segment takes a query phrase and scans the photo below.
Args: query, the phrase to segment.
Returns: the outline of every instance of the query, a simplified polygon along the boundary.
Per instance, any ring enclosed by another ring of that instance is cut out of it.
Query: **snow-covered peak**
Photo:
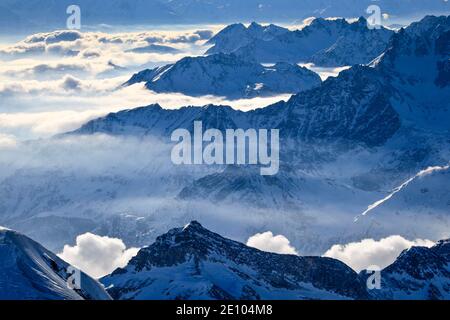
[[[265,26],[259,24],[255,22],[253,22],[247,27],[240,23],[227,26],[206,43],[214,46],[207,51],[207,54],[224,53],[231,53],[242,47],[247,45],[256,40],[263,40],[265,41],[270,40],[279,35],[289,32],[289,30],[272,24]]]
[[[262,63],[273,63],[284,61],[297,63],[302,62],[311,62],[321,66],[343,66],[364,63],[368,63],[385,50],[393,31],[383,28],[369,29],[366,18],[362,17],[353,22],[349,22],[345,19],[332,19],[316,18],[307,26],[300,30],[292,31],[272,25],[264,27],[254,23],[247,29],[232,27],[226,28],[209,42],[216,45],[206,53],[209,54],[222,52],[225,53],[234,53],[245,59],[255,60]]]
[[[441,67],[437,62],[442,62],[442,55],[435,55],[434,50],[424,57],[408,54],[409,50],[402,50],[403,46],[394,45],[380,58],[375,66],[355,66],[341,74],[336,78],[330,78],[318,87],[294,96],[287,103],[281,102],[275,107],[269,107],[253,112],[243,113],[224,110],[215,126],[221,128],[228,124],[233,128],[237,124],[245,129],[251,125],[257,128],[262,124],[281,129],[283,138],[293,139],[298,142],[313,139],[344,139],[348,141],[361,142],[369,146],[379,146],[384,144],[402,127],[413,126],[420,129],[433,130],[448,130],[449,114],[448,110],[449,92],[437,79],[448,79],[445,66]],[[263,91],[260,86],[251,86],[258,84],[269,84],[283,75],[301,73],[295,66],[283,63],[268,67],[240,60],[233,55],[218,54],[206,57],[188,58],[170,67],[144,72],[133,77],[135,81],[147,81],[147,86],[153,90],[174,90],[174,85],[185,92],[214,92],[218,94],[237,92],[258,92]],[[201,116],[198,108],[192,108],[189,112],[185,109],[175,111],[147,110],[146,122],[137,117],[127,122],[126,118],[135,113],[122,113],[116,117],[120,116],[121,122],[107,132],[131,131],[141,127],[138,131],[157,135],[163,133],[159,128],[171,128],[171,123],[181,123],[189,128],[192,120],[200,117],[209,122],[207,109],[202,109]],[[427,18],[427,26],[433,19],[443,30],[443,23],[449,19],[437,18]],[[447,32],[442,31],[436,40],[437,44],[446,39]],[[391,56],[403,63],[390,64]],[[226,71],[230,77],[216,77]],[[111,124],[102,123],[102,129],[107,129]],[[253,72],[257,70],[261,71],[256,78]],[[436,45],[432,43],[428,46],[433,49]],[[252,75],[245,80],[245,75]],[[280,81],[285,86],[288,82]],[[239,76],[239,82],[234,75]]]
[[[23,300],[110,300],[110,298],[100,283],[81,272],[80,277],[80,289],[72,289],[68,287],[68,280],[70,275],[69,270],[70,265],[59,258],[36,242],[21,234],[7,229],[0,229],[0,300],[12,300],[16,299]]]
[[[145,70],[134,75],[125,85],[130,85],[141,82],[145,82],[148,89],[158,92],[178,92],[193,96],[206,95],[226,96],[232,98],[238,98],[260,96],[266,96],[278,94],[294,94],[318,86],[321,82],[320,77],[315,73],[303,67],[293,64],[282,63],[267,67],[255,62],[242,59],[233,54],[220,53],[204,57],[186,57],[174,64],[150,70]]]
[[[368,274],[364,271],[355,279],[355,273],[345,265],[333,259],[314,257],[301,257],[293,255],[282,255],[264,252],[225,238],[203,227],[200,223],[194,221],[181,228],[176,228],[157,238],[155,243],[141,250],[137,256],[131,260],[128,266],[102,279],[112,295],[117,299],[143,300],[148,299],[281,299],[422,299],[449,299],[449,240],[441,241],[431,248],[415,247],[404,251],[393,264],[382,270],[382,289],[368,292],[366,285]],[[324,277],[331,271],[334,277]]]
[[[450,297],[450,244],[449,240],[444,240],[439,242],[434,246],[430,248],[422,247],[413,247],[407,250],[403,251],[394,263],[381,271],[382,285],[382,289],[377,292],[373,292],[373,296],[384,299],[393,299],[397,300],[402,299],[439,300],[448,300]]]
[[[337,260],[316,257],[300,257],[293,255],[282,255],[264,252],[225,238],[204,228],[200,223],[194,221],[182,228],[173,229],[158,238],[154,244],[141,250],[136,257],[132,259],[126,268],[116,270],[113,274],[101,280],[107,287],[111,287],[110,292],[117,299],[222,299],[311,299],[355,299],[367,297],[364,285],[352,270]],[[323,276],[332,272],[334,277]]]

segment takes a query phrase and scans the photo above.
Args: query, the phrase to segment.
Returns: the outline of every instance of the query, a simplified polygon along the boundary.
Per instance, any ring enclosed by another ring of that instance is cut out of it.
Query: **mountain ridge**
[[[422,247],[413,247],[402,252],[395,262],[381,271],[382,286],[380,291],[374,290],[372,296],[376,299],[403,300],[450,300],[450,239],[437,242],[436,245],[430,248]]]
[[[323,296],[344,299],[351,297],[366,298],[364,287],[359,281],[356,273],[342,263],[333,259],[314,257],[299,257],[291,255],[280,255],[263,252],[225,238],[204,228],[200,223],[194,221],[183,228],[176,228],[157,238],[154,244],[141,250],[135,258],[131,260],[127,267],[117,270],[101,280],[107,286],[111,286],[110,292],[117,299],[159,299],[163,297],[167,299],[258,299],[281,299],[298,295],[298,299],[304,295],[310,298]],[[169,271],[173,269],[177,269],[177,275]],[[333,272],[333,277],[325,276]]]
[[[442,240],[431,248],[413,247],[403,251],[393,263],[381,271],[381,289],[371,290],[366,286],[372,272],[363,271],[358,275],[343,263],[330,258],[314,257],[305,257],[264,252],[225,238],[205,228],[196,220],[181,228],[176,228],[157,238],[154,244],[141,250],[126,267],[117,269],[111,274],[101,279],[113,297],[126,300],[180,299],[195,300],[228,300],[243,299],[247,300],[286,299],[355,299],[360,300],[425,299],[448,299],[450,279],[450,240]]]
[[[257,30],[254,23],[247,28],[243,27],[238,28],[234,25],[228,26],[207,42],[215,45],[205,54],[218,53],[233,53],[242,58],[263,63],[276,63],[280,61],[294,63],[313,63],[317,66],[324,67],[336,67],[349,66],[368,63],[384,52],[394,31],[382,27],[378,28],[370,28],[367,21],[364,17],[360,17],[356,22],[349,22],[345,19],[331,19],[315,18],[311,23],[300,30],[291,31],[284,29],[268,32],[276,27],[272,26],[259,26]]]
[[[135,74],[123,86],[128,86],[138,83],[144,82],[147,89],[160,93],[175,92],[192,96],[213,95],[234,98],[250,98],[260,96],[269,96],[278,94],[295,93],[307,90],[317,86],[321,83],[320,77],[315,73],[304,67],[286,63],[278,63],[270,67],[266,67],[260,64],[241,59],[234,55],[220,53],[204,57],[186,57],[173,64],[153,69],[148,69]]]
[[[0,300],[31,300],[35,299],[40,300],[109,300],[111,299],[100,283],[81,272],[80,277],[80,289],[72,289],[68,287],[69,276],[68,271],[70,265],[59,258],[36,242],[27,237],[9,229],[0,228],[0,275]]]

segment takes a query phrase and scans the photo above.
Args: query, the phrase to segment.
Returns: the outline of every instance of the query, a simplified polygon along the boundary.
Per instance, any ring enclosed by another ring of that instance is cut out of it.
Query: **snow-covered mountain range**
[[[155,243],[141,250],[125,268],[121,268],[100,280],[109,288],[109,292],[115,299],[134,300],[185,299],[189,300],[208,299],[244,299],[248,300],[283,299],[422,299],[449,299],[450,269],[449,241],[441,241],[435,246],[431,248],[414,247],[404,251],[394,263],[381,271],[381,290],[367,290],[367,278],[371,273],[362,272],[358,275],[343,263],[333,259],[318,257],[304,257],[263,252],[223,237],[206,229],[197,222],[192,222],[183,228],[176,228],[157,238]]]
[[[132,259],[127,267],[118,270],[101,280],[115,299],[130,300],[191,299],[244,299],[248,300],[273,299],[360,299],[368,298],[364,282],[359,279],[357,274],[343,263],[333,259],[316,257],[303,257],[266,253],[224,238],[204,228],[197,222],[192,222],[183,228],[174,229],[159,237],[154,244],[141,250],[136,257]]]
[[[228,26],[207,42],[213,45],[206,54],[219,53],[234,53],[240,57],[264,63],[274,63],[282,61],[296,63],[313,63],[318,66],[329,67],[334,67],[368,63],[385,51],[390,39],[394,32],[383,27],[377,28],[370,27],[366,19],[362,17],[354,22],[349,22],[344,19],[332,19],[316,18],[307,26],[300,30],[291,31],[272,25],[263,27],[253,22],[248,28],[240,24]]]
[[[373,299],[394,300],[450,300],[450,240],[439,241],[433,248],[419,247],[414,247],[403,252],[394,263],[381,271],[381,275],[382,283],[381,290],[374,290],[370,292]],[[361,276],[365,278],[366,273],[362,271]]]
[[[145,70],[134,75],[125,85],[132,85],[138,83],[145,82],[147,88],[156,92],[177,92],[192,96],[207,95],[225,96],[231,98],[245,98],[290,93],[295,93],[310,89],[319,85],[322,81],[317,74],[304,67],[287,63],[280,63],[266,67],[260,64],[243,60],[232,54],[230,55],[220,53],[204,57],[186,57],[174,64],[168,65],[151,70]]]
[[[218,299],[231,300],[265,300],[270,299],[297,300],[312,299],[329,300],[368,299],[399,300],[403,299],[446,300],[450,299],[450,240],[440,241],[432,248],[416,247],[403,251],[393,264],[381,270],[381,289],[369,290],[367,285],[369,276],[374,273],[363,271],[358,274],[343,263],[331,258],[268,253],[225,238],[203,227],[200,223],[194,221],[182,228],[176,228],[158,237],[152,245],[142,248],[126,267],[118,269],[100,280],[103,285],[81,272],[80,290],[68,288],[68,264],[36,242],[21,234],[8,229],[0,228],[0,300],[108,300],[112,298],[120,300],[214,300]]]
[[[0,300],[112,300],[101,284],[84,273],[80,273],[80,289],[71,289],[68,285],[70,275],[69,264],[65,262],[33,240],[17,232],[6,229],[0,227]]]

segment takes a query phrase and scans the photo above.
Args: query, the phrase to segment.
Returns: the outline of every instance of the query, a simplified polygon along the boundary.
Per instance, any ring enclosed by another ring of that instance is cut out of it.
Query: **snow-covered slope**
[[[262,40],[266,41],[271,40],[277,36],[289,32],[288,29],[271,24],[266,26],[253,22],[247,27],[241,23],[227,26],[207,42],[207,45],[212,45],[214,46],[207,51],[207,54],[225,53],[228,54],[233,52],[240,48],[250,44],[251,43],[256,40]]]
[[[224,238],[204,228],[197,222],[191,222],[187,227],[174,229],[159,237],[154,244],[141,250],[124,269],[119,269],[101,280],[114,298],[125,300],[131,299],[140,300],[165,299],[244,299],[254,300],[266,299],[366,299],[365,283],[359,280],[357,274],[343,263],[332,259],[316,257],[301,257],[290,255],[282,255],[263,252]]]
[[[145,82],[148,89],[158,92],[177,92],[192,96],[205,95],[215,95],[236,98],[272,95],[286,93],[297,93],[319,85],[321,81],[319,76],[306,68],[286,63],[278,63],[270,67],[266,67],[260,64],[240,59],[234,55],[217,54],[205,57],[190,57],[184,58],[173,65],[169,65],[151,70],[145,70],[134,75],[125,85],[132,85],[136,83]]]
[[[111,296],[119,300],[232,299],[258,300],[263,299],[326,299],[441,300],[450,300],[450,240],[439,241],[433,248],[416,247],[406,250],[392,264],[381,271],[381,290],[367,290],[366,283],[369,274],[364,271],[358,274],[340,261],[328,258],[285,255],[263,252],[223,237],[206,229],[195,220],[183,228],[176,228],[157,238],[155,243],[142,249],[126,266],[101,279],[104,285],[81,273],[81,289],[72,290],[67,287],[69,265],[31,239],[14,231],[0,227],[0,300],[110,300]]]
[[[372,298],[376,299],[401,300],[450,300],[450,240],[444,240],[438,242],[433,248],[419,247],[414,247],[402,253],[393,264],[382,270],[381,274],[382,286],[381,290],[375,290],[371,292]],[[363,271],[360,275],[365,278]]]
[[[69,288],[67,282],[70,275],[68,274],[70,265],[65,262],[39,244],[23,235],[7,229],[0,228],[0,300],[109,300],[111,299],[104,289],[102,285],[82,272],[81,275],[81,289],[74,290]]]
[[[385,50],[390,39],[394,32],[384,28],[369,28],[366,19],[362,17],[352,24],[343,19],[327,19],[319,18],[315,19],[307,26],[301,30],[273,33],[265,37],[263,35],[250,37],[241,35],[243,29],[231,26],[226,28],[215,37],[209,41],[217,44],[207,52],[214,53],[221,52],[228,53],[232,52],[244,59],[254,60],[263,63],[275,63],[281,61],[296,63],[302,62],[306,63],[311,62],[318,66],[333,67],[368,63],[378,56]],[[248,30],[245,34],[250,33]]]
[[[394,33],[390,30],[382,28],[378,29],[367,29],[367,22],[364,18],[360,18],[357,22],[351,23],[347,28],[350,30],[341,31],[342,33],[331,46],[325,48],[312,55],[308,62],[311,62],[318,66],[329,66],[333,67],[368,63],[373,59],[383,52],[386,48],[390,38]],[[313,34],[318,31],[312,31]]]
[[[449,129],[448,124],[450,120],[450,98],[448,65],[450,58],[450,16],[427,16],[419,22],[413,23],[410,27],[403,29],[391,39],[389,49],[372,63],[372,67],[380,72],[394,90],[395,94],[391,99],[396,101],[395,106],[396,110],[402,119],[404,124],[422,128],[428,131],[434,132],[439,131],[448,133]]]

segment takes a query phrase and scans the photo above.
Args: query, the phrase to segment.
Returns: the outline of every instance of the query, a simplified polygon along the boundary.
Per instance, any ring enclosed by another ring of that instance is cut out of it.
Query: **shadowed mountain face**
[[[204,228],[198,222],[193,222],[183,228],[174,229],[159,237],[154,244],[147,248],[142,249],[136,257],[132,259],[126,268],[116,270],[113,274],[101,280],[107,287],[112,285],[110,292],[116,299],[247,299],[253,300],[264,299],[353,299],[367,298],[364,283],[359,280],[357,274],[341,262],[332,259],[315,257],[303,257],[266,253],[224,238]]]
[[[100,283],[81,272],[80,285],[81,289],[70,289],[67,284],[70,276],[68,269],[70,265],[59,258],[54,254],[32,240],[21,234],[0,227],[0,300],[109,300],[111,299]]]
[[[381,271],[382,286],[382,290],[375,290],[371,293],[374,299],[383,299],[406,300],[412,299],[417,300],[450,300],[450,240],[444,240],[439,242],[433,248],[419,247],[414,247],[403,252],[394,263]],[[360,274],[364,276],[364,272]]]

